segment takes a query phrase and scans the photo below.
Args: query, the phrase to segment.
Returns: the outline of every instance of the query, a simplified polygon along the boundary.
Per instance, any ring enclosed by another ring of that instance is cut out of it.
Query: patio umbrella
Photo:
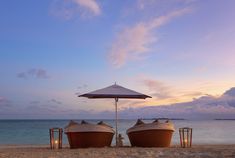
[[[114,98],[115,100],[115,116],[116,136],[116,147],[117,145],[118,134],[117,123],[118,120],[117,115],[117,107],[118,99],[122,98],[131,99],[142,99],[151,98],[151,96],[146,95],[123,87],[115,83],[114,85],[109,86],[102,89],[100,89],[84,94],[78,96],[81,97],[86,97],[90,99],[107,98]]]

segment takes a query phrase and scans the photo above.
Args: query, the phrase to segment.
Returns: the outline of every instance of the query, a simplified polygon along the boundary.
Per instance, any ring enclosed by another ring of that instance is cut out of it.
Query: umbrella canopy
[[[91,99],[100,98],[122,98],[137,99],[141,99],[152,98],[149,96],[144,94],[128,89],[116,84],[115,84],[108,87],[101,89],[95,90],[97,91],[92,91],[92,92],[81,95],[78,97],[86,97]]]
[[[118,138],[117,121],[118,120],[117,113],[117,103],[119,98],[134,99],[143,99],[150,98],[152,97],[147,95],[131,90],[116,84],[115,82],[115,84],[102,89],[100,89],[84,94],[78,96],[81,97],[86,97],[90,99],[107,98],[114,98],[115,100],[115,109],[116,115],[115,119],[116,129],[116,146],[118,146]]]

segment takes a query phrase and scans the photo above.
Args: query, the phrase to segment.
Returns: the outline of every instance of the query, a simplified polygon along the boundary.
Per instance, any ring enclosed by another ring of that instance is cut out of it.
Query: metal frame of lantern
[[[62,137],[63,129],[61,128],[51,128],[49,129],[50,137],[50,148],[53,149],[62,149]]]
[[[192,128],[186,127],[182,127],[184,128],[179,128],[180,142],[181,147],[186,148],[191,147],[192,145]]]

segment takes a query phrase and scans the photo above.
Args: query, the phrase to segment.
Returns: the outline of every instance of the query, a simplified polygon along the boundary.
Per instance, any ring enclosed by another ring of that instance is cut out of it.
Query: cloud
[[[21,72],[17,74],[18,79],[19,78],[23,78],[26,79],[27,78],[27,74],[25,72]]]
[[[196,91],[192,91],[194,92],[188,92],[181,95],[181,97],[190,97],[201,96],[206,95],[204,93]]]
[[[101,9],[99,4],[98,4],[96,0],[55,0],[52,5],[51,12],[53,15],[64,19],[67,20],[69,20],[77,16],[78,15],[83,18],[95,16],[97,16],[101,14]]]
[[[158,38],[154,35],[154,31],[160,27],[164,25],[176,17],[178,17],[190,12],[192,8],[184,8],[182,9],[176,10],[169,13],[165,15],[154,18],[147,22],[140,22],[135,25],[131,27],[127,27],[117,34],[116,38],[112,44],[111,49],[109,53],[109,57],[112,65],[114,65],[114,67],[119,68],[124,65],[127,61],[132,60],[140,59],[144,57],[151,49],[150,48],[151,44],[152,44],[157,41]]]
[[[10,102],[7,98],[0,96],[0,104],[3,104],[10,103]]]
[[[3,110],[13,107],[11,105],[11,101],[8,99],[4,97],[0,96],[0,109]]]
[[[203,119],[226,118],[234,118],[235,114],[235,106],[234,102],[229,102],[235,100],[235,96],[233,94],[235,88],[234,88],[217,97],[209,95],[203,96],[188,102],[184,102],[167,105],[155,106],[140,106],[136,107],[132,104],[128,107],[119,108],[119,113],[118,111],[119,118],[127,119],[144,118],[151,118],[162,117],[175,118],[198,119]],[[39,105],[37,101],[36,104],[31,104],[27,106],[23,107],[15,106],[1,106],[0,111],[0,118],[19,118],[23,119],[28,118],[50,118],[83,119],[112,119],[115,115],[113,110],[109,110],[97,111],[97,109],[91,110],[84,110],[65,106],[61,106],[57,104],[49,104],[46,102]],[[0,105],[8,99],[0,96]],[[60,101],[51,98],[50,102],[58,102]],[[125,100],[120,100],[120,106]],[[150,83],[147,85],[154,85],[157,83]],[[131,102],[135,104],[135,101]],[[144,102],[141,103],[144,105]]]
[[[137,1],[136,5],[137,9],[142,11],[145,10],[150,10],[148,9],[153,8],[160,7],[160,9],[164,9],[168,6],[169,7],[179,5],[179,4],[184,5],[188,5],[193,3],[197,1],[198,0],[172,0],[168,1],[156,0],[137,0]]]
[[[145,6],[151,5],[158,2],[159,1],[153,0],[146,0],[148,1],[144,0],[138,0],[137,3],[137,8],[141,10],[145,9],[147,7]]]
[[[77,87],[77,89],[81,90],[79,89],[85,89],[89,86],[87,84],[83,84],[83,85]]]
[[[173,96],[171,94],[171,90],[169,86],[167,86],[162,82],[157,80],[149,79],[145,79],[144,78],[143,83],[149,90],[152,96],[153,96],[158,99],[163,99],[172,98]]]
[[[62,104],[62,102],[55,99],[52,99],[48,101],[49,103]]]
[[[57,105],[45,104],[42,104],[38,105],[30,105],[20,109],[19,110],[20,112],[15,116],[19,115],[19,117],[24,118],[56,118],[60,118],[63,114],[67,114],[64,112],[63,113],[64,108]],[[67,115],[69,116],[68,113]]]
[[[0,102],[2,102],[6,99],[5,98],[0,96]]]
[[[88,86],[87,84],[84,84],[77,87],[77,93],[76,91],[75,95],[80,95],[84,92],[81,91],[86,91],[86,90]]]
[[[95,15],[99,15],[101,14],[101,10],[99,5],[98,4],[95,0],[74,0],[75,3],[80,6],[83,7],[88,10]]]
[[[162,105],[168,105],[176,103],[185,102],[190,101],[201,96],[205,95],[205,93],[203,93],[199,90],[189,90],[185,87],[180,86],[173,84],[175,85],[173,85],[166,81],[160,80],[143,74],[136,77],[137,79],[138,77],[138,85],[140,85],[142,87],[146,94],[147,94],[153,97],[149,99],[142,103],[140,102],[135,104],[136,103],[131,103],[129,104],[134,104],[138,107],[143,106]],[[128,108],[128,104],[126,104],[127,106]]]
[[[151,106],[140,107],[134,108],[133,106],[129,108],[127,108],[120,110],[119,115],[120,117],[125,118],[155,118],[160,117],[177,118],[198,119],[205,119],[226,118],[234,118],[235,114],[235,108],[234,104],[230,102],[232,99],[230,95],[228,99],[226,95],[221,95],[220,97],[216,97],[209,95],[206,96],[203,96],[193,100],[194,101],[177,103],[169,105]],[[235,100],[235,96],[233,96],[233,100],[234,101]]]
[[[34,77],[32,78],[43,79],[48,79],[49,77],[49,75],[48,75],[46,70],[42,69],[37,69],[33,68],[35,69],[31,69],[27,71],[18,73],[17,76],[19,78],[28,79],[26,78],[30,78]]]
[[[50,105],[52,106],[52,104],[59,104],[59,105],[63,103],[62,102],[58,100],[54,99],[51,99],[47,101],[42,102],[44,101],[31,101],[30,104],[33,105],[48,105],[48,103],[53,103]]]
[[[31,101],[30,104],[40,104],[40,101]]]
[[[233,88],[235,87],[231,88],[224,93],[223,95],[226,96],[235,97],[235,88]]]
[[[123,31],[118,34],[116,38],[114,43],[112,45],[110,53],[110,58],[111,62],[114,66],[118,68],[124,65],[127,60],[132,60],[137,58],[141,55],[149,51],[149,50],[148,46],[157,39],[151,34],[151,30],[143,23],[139,23],[133,27],[124,29]]]
[[[175,118],[198,119],[203,119],[226,118],[233,118],[235,114],[235,107],[228,104],[228,99],[223,97],[224,95],[219,96],[221,97],[216,97],[209,95],[203,96],[193,100],[193,101],[177,103],[169,105],[153,106],[134,106],[135,102],[133,100],[131,106],[120,108],[124,102],[128,103],[124,100],[120,100],[119,106],[119,113],[118,111],[119,118],[127,119],[140,118],[151,118],[162,117]],[[66,118],[73,117],[83,119],[109,119],[114,117],[114,110],[108,110],[100,111],[92,110],[70,109],[64,110],[60,109],[60,110],[56,109],[59,110],[52,113],[58,113],[62,115],[68,117]],[[152,83],[148,85],[156,85]],[[38,110],[45,111],[42,109],[38,109]],[[47,111],[48,114],[51,111]],[[141,103],[144,105],[144,102]]]

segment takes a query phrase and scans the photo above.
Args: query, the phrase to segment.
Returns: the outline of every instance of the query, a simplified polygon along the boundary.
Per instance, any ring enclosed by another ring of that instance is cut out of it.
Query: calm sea
[[[35,144],[49,144],[49,128],[55,127],[59,127],[63,128],[68,124],[69,120],[0,120],[0,144],[6,144],[10,145],[19,144],[28,144],[26,145]],[[175,126],[176,131],[174,133],[173,137],[172,144],[179,144],[179,136],[178,129],[185,126],[193,128],[193,144],[235,144],[235,120],[203,120],[198,121],[194,120],[195,121],[183,120],[176,120],[172,122],[176,125]],[[124,144],[129,145],[129,141],[125,131],[134,124],[135,124],[136,120],[119,120],[119,131],[124,137]],[[107,123],[114,127],[114,120],[103,120]],[[67,139],[65,133],[63,136],[63,144],[68,144]],[[96,123],[101,120],[89,120],[87,122]],[[152,122],[150,121],[145,121],[146,122]]]

